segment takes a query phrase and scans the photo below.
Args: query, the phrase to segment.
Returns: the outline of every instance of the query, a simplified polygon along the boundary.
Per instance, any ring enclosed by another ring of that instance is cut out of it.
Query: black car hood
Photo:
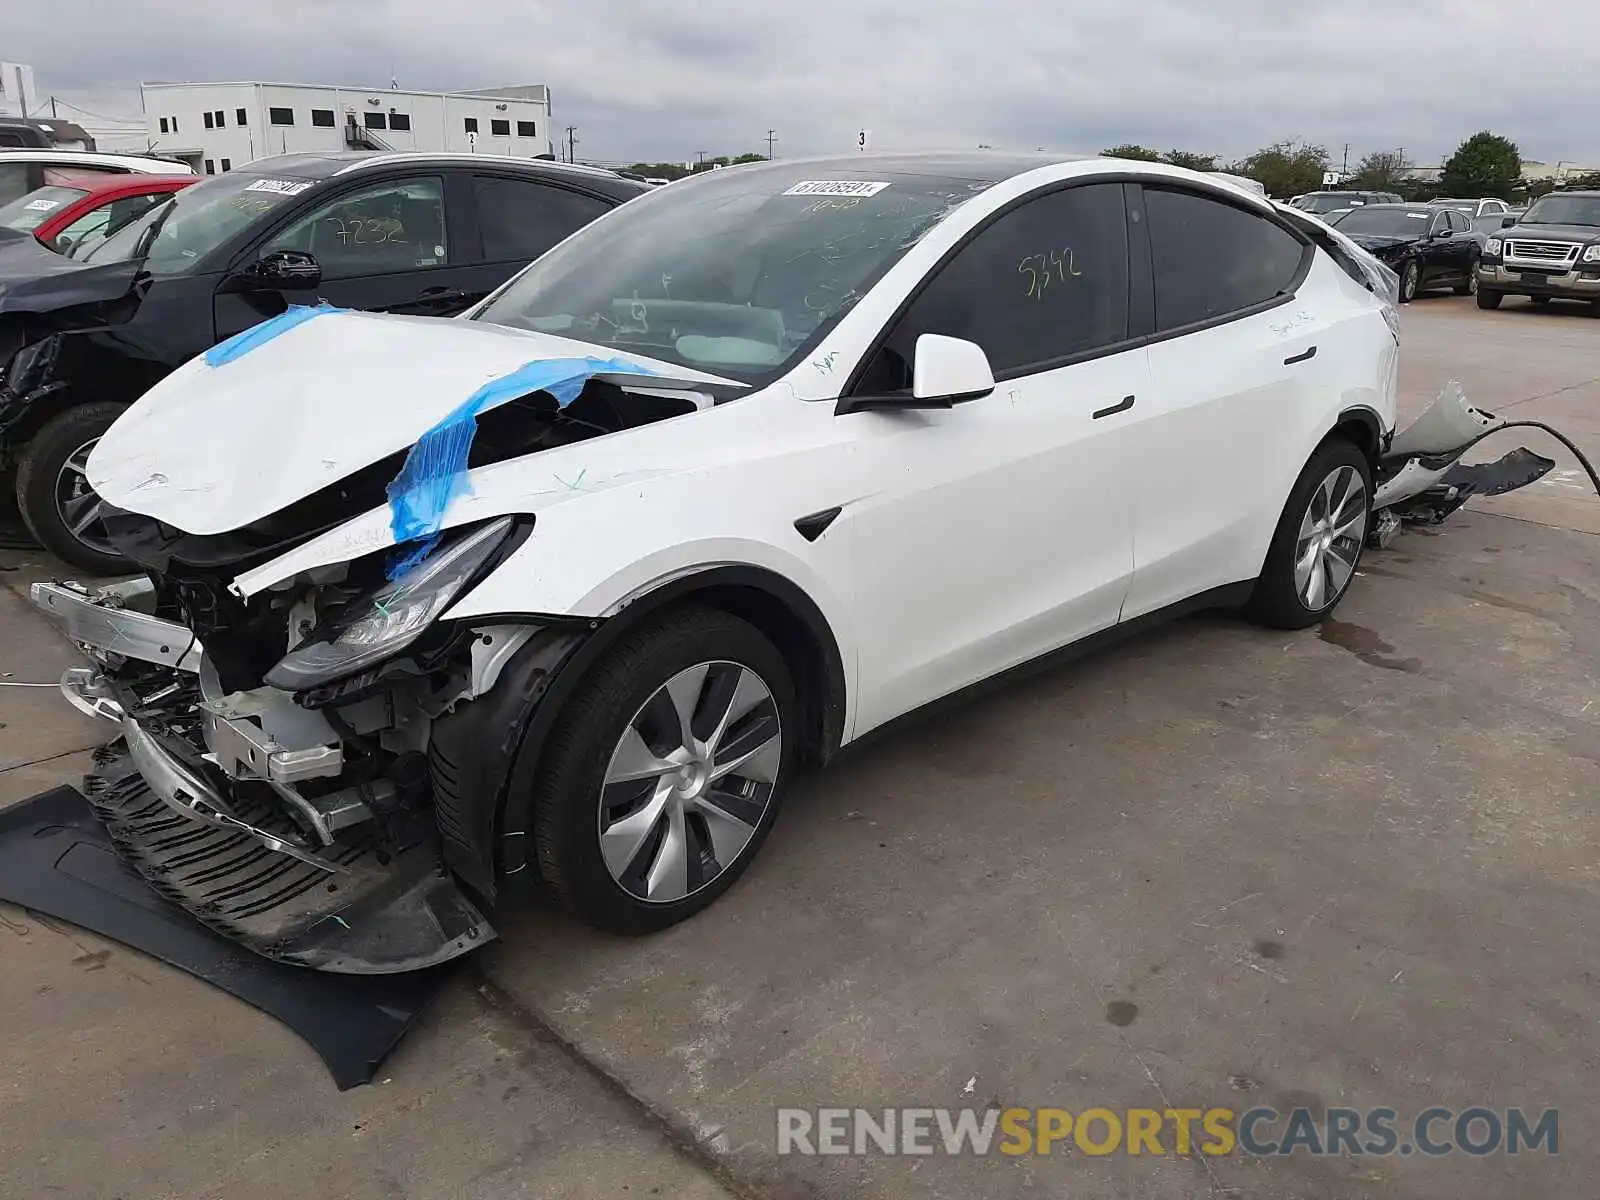
[[[87,265],[50,250],[30,233],[0,228],[0,312],[45,313],[85,304],[115,300],[127,294],[139,270],[138,263],[119,262],[100,265]]]
[[[1544,238],[1585,243],[1600,239],[1600,227],[1580,225],[1536,224],[1518,225],[1493,231],[1488,235],[1493,237],[1534,238]]]

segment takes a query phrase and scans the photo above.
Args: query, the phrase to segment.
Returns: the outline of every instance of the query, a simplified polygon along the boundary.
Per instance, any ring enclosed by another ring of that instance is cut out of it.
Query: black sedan
[[[1473,295],[1477,289],[1476,266],[1482,248],[1467,215],[1452,209],[1419,204],[1378,204],[1353,209],[1336,220],[1336,228],[1391,267],[1400,276],[1400,302],[1407,303],[1426,290],[1450,287],[1459,295]]]
[[[212,345],[285,311],[288,304],[323,300],[340,308],[447,317],[462,312],[567,235],[650,187],[601,169],[487,155],[338,153],[273,157],[196,184],[132,222],[80,258],[68,259],[25,237],[0,255],[0,469],[15,466],[17,500],[28,530],[56,556],[87,571],[110,573],[122,568],[99,523],[100,504],[83,474],[89,453],[112,422],[150,386]]]

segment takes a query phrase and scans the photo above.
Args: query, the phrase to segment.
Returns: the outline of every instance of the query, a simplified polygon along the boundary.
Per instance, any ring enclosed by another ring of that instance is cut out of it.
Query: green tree
[[[1301,143],[1288,139],[1260,149],[1232,168],[1232,172],[1254,179],[1265,188],[1269,195],[1280,198],[1317,190],[1328,167],[1328,153],[1323,146]]]
[[[1376,151],[1365,156],[1345,184],[1353,189],[1364,190],[1399,192],[1405,180],[1402,157],[1397,151]]]
[[[1124,144],[1101,151],[1101,156],[1105,157],[1154,162],[1162,161],[1163,156],[1159,151],[1134,144]]]
[[[1519,148],[1510,140],[1488,131],[1481,131],[1466,139],[1444,165],[1441,180],[1443,194],[1470,198],[1495,197],[1508,200],[1519,186],[1521,177],[1521,162]]]
[[[1162,157],[1162,161],[1180,167],[1202,172],[1210,172],[1219,170],[1215,155],[1204,154],[1176,149],[1171,149]]]

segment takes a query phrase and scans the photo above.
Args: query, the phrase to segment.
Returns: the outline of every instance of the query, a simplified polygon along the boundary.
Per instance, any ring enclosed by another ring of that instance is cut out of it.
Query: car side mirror
[[[1512,215],[1502,216],[1501,225],[1502,228],[1508,228],[1513,227],[1516,223],[1517,218]]]
[[[315,289],[322,281],[322,272],[317,259],[307,251],[283,250],[270,253],[242,270],[236,278],[245,290],[266,291]]]
[[[984,349],[972,341],[936,334],[921,334],[917,339],[912,367],[912,386],[909,394],[902,392],[841,398],[835,411],[838,415],[870,409],[914,409],[947,408],[991,394],[997,385]]]

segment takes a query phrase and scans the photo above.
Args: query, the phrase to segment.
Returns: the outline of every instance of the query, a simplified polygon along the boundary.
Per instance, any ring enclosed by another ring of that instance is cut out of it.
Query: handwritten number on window
[[[1076,262],[1075,251],[1069,246],[1038,254],[1028,256],[1020,260],[1017,267],[1018,274],[1024,278],[1026,283],[1025,296],[1041,300],[1053,280],[1063,283],[1084,274]]]

